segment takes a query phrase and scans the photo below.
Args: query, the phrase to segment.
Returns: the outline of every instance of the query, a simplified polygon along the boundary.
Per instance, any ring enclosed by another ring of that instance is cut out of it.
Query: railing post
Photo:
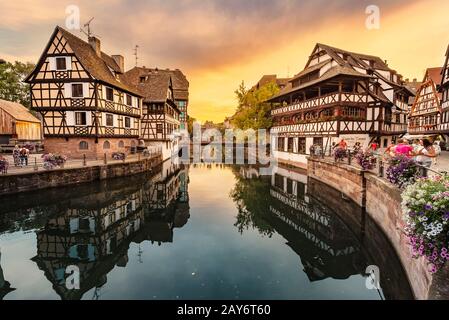
[[[349,149],[348,151],[348,165],[351,165],[351,159],[352,161],[351,152]]]
[[[86,166],[87,164],[86,160],[86,156],[87,155],[83,154],[83,166]]]
[[[107,164],[107,156],[105,152],[104,155],[104,164]]]
[[[384,175],[384,167],[383,160],[381,159],[379,159],[378,173],[378,177],[383,177]]]
[[[35,156],[34,161],[35,159],[34,164],[34,171],[38,171],[37,159]]]

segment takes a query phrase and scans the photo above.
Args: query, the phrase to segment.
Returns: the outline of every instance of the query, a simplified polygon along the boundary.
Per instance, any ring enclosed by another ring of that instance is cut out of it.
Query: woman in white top
[[[432,158],[438,157],[433,146],[431,142],[427,139],[423,139],[422,142],[422,148],[418,149],[416,160],[418,164],[423,166],[427,168],[430,168],[432,164]]]

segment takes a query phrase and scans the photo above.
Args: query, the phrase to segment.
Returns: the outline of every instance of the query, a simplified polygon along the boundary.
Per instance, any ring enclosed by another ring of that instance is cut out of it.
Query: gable
[[[436,84],[432,80],[428,80],[422,84],[418,90],[415,101],[412,107],[410,116],[412,117],[430,113],[441,112],[440,99],[439,95],[436,89]]]

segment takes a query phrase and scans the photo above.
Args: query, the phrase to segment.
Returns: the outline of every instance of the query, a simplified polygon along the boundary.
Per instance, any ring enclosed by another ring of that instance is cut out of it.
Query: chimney
[[[123,72],[124,74],[124,57],[121,55],[114,55],[110,56],[112,57],[119,67],[122,74]]]
[[[91,36],[90,38],[89,36],[89,43],[90,45],[94,50],[99,57],[101,57],[101,44],[99,39],[95,37]]]

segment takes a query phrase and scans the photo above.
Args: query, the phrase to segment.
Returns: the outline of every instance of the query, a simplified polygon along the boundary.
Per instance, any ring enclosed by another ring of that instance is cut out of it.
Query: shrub
[[[42,156],[44,163],[44,168],[48,170],[51,169],[53,169],[55,167],[61,167],[67,161],[67,157],[63,155],[57,154],[48,153],[43,155]]]
[[[438,176],[431,178],[423,178],[419,179],[413,184],[408,186],[402,194],[402,207],[407,225],[406,232],[409,237],[412,253],[414,257],[425,257],[429,263],[431,272],[435,272],[440,269],[449,258],[448,234],[449,230],[449,176]]]

